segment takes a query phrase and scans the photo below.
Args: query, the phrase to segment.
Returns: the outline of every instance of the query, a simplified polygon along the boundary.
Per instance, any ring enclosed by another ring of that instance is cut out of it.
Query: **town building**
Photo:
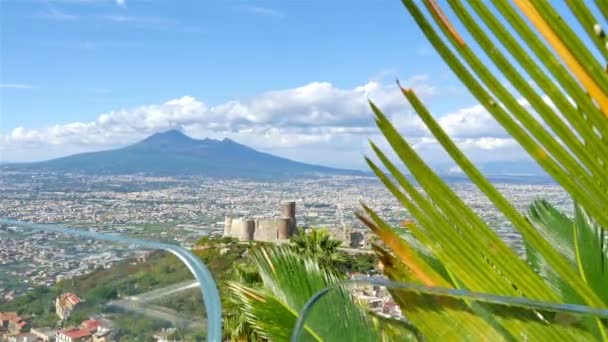
[[[36,342],[40,341],[36,335],[29,332],[23,332],[25,333],[20,333],[7,336],[6,335],[5,341],[10,342]]]
[[[56,331],[56,342],[83,342],[88,341],[92,338],[92,334],[89,330],[75,327],[64,329]]]
[[[56,342],[103,342],[112,341],[111,336],[112,330],[103,326],[101,321],[96,319],[90,319],[83,321],[79,327],[74,327],[58,330],[56,334]]]
[[[0,312],[0,332],[7,332],[11,334],[16,334],[27,331],[29,327],[29,323],[15,312]]]
[[[31,328],[29,332],[37,336],[37,341],[46,342],[51,342],[55,341],[55,339],[56,331],[52,329],[48,328]]]
[[[156,342],[181,342],[171,337],[175,335],[176,329],[174,328],[163,328],[163,329],[153,334],[153,338],[154,338]]]
[[[56,299],[55,303],[56,313],[61,320],[65,320],[69,317],[72,312],[82,301],[78,296],[73,293],[69,292],[65,293],[59,295]]]

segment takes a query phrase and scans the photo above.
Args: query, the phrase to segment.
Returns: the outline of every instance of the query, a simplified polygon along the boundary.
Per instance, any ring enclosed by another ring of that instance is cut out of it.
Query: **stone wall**
[[[254,240],[259,241],[276,241],[277,239],[278,220],[272,219],[257,219],[256,222]]]
[[[230,235],[226,235],[232,237],[237,238],[241,241],[249,241],[253,240],[255,232],[255,221],[242,218],[239,218],[231,220],[231,225],[228,230]]]

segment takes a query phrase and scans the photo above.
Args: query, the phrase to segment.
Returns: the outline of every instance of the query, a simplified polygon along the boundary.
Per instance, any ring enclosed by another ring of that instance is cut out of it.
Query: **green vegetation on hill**
[[[19,314],[32,317],[33,326],[56,326],[58,319],[55,313],[54,301],[59,294],[65,292],[72,292],[85,300],[65,323],[66,326],[78,324],[89,316],[102,312],[107,301],[118,298],[144,292],[192,278],[189,271],[176,257],[164,252],[153,252],[146,263],[135,263],[131,260],[121,262],[109,269],[98,269],[88,274],[68,280],[61,281],[51,287],[38,287],[24,295],[10,302],[2,303],[1,308],[5,311],[17,311]]]
[[[57,319],[55,312],[54,301],[56,297],[60,292],[58,288],[54,287],[46,287],[43,286],[35,288],[24,295],[16,298],[10,302],[2,303],[0,306],[3,311],[17,311],[20,315],[31,316],[33,320],[32,322],[34,326],[55,326]]]
[[[108,311],[104,305],[109,301],[143,293],[181,282],[193,279],[190,272],[179,259],[169,253],[157,251],[150,254],[145,262],[123,261],[108,269],[97,269],[88,274],[62,281],[51,287],[37,287],[25,295],[0,305],[2,311],[16,311],[23,316],[30,316],[34,327],[55,327],[59,322],[54,305],[55,298],[61,293],[72,292],[85,300],[64,324],[64,326],[73,326],[90,317]],[[209,269],[218,285],[226,314],[238,309],[230,302],[231,294],[227,286],[227,282],[241,280],[246,277],[257,279],[255,274],[247,271],[254,269],[250,256],[253,251],[272,243],[241,243],[232,238],[216,238],[206,237],[199,240],[192,252],[200,258]],[[168,308],[190,317],[204,317],[204,308],[199,288],[194,288],[149,303]],[[151,336],[152,332],[170,325],[134,314],[120,313],[120,318],[115,320],[122,340],[137,340],[137,336]],[[355,272],[366,273],[372,270],[378,262],[376,256],[366,254],[350,256],[343,252],[332,249],[330,253],[339,253],[339,256],[328,258],[337,263],[331,267],[344,272]],[[187,340],[196,340],[202,332],[195,332],[179,329],[176,333],[180,336],[187,336]]]
[[[140,341],[152,342],[155,341],[150,332],[154,332],[164,328],[168,328],[169,324],[168,323],[152,320],[142,316],[133,314],[123,314],[120,319],[115,321],[116,326],[119,330],[119,334],[117,336],[121,342]]]

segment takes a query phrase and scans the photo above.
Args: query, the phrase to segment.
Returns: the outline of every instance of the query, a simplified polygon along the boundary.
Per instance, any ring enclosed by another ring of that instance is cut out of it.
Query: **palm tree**
[[[292,237],[289,244],[300,254],[311,258],[319,262],[320,265],[327,267],[336,267],[341,262],[345,261],[345,256],[338,248],[342,242],[332,238],[328,230],[326,229],[313,229],[307,233],[302,229],[300,229],[297,234]]]
[[[312,258],[298,253],[286,246],[267,246],[256,250],[252,254],[255,266],[262,281],[261,287],[251,287],[235,281],[229,283],[228,287],[240,302],[240,309],[244,318],[260,338],[272,341],[288,341],[291,335],[300,312],[311,296],[329,286],[337,284],[342,281],[343,277],[323,267]],[[349,293],[344,289],[338,287],[327,294],[308,315],[299,339],[305,341],[380,341],[384,332],[379,330],[377,320],[354,302]]]
[[[490,1],[472,1],[465,5],[459,0],[446,1],[452,10],[448,15],[435,0],[422,0],[426,14],[416,0],[402,0],[405,6],[431,44],[472,94],[536,162],[568,192],[577,204],[570,241],[562,233],[570,222],[559,215],[542,215],[532,210],[530,221],[510,203],[473,164],[446,133],[411,89],[401,88],[403,95],[433,135],[458,166],[512,224],[525,240],[530,261],[520,258],[424,161],[376,105],[370,103],[377,125],[402,164],[396,164],[372,142],[371,147],[378,159],[366,158],[369,166],[415,220],[406,224],[406,230],[392,227],[365,204],[359,217],[382,241],[386,247],[375,246],[386,276],[395,281],[422,285],[418,294],[403,290],[392,290],[392,294],[409,320],[429,339],[538,340],[608,339],[604,314],[597,313],[574,320],[521,304],[531,300],[553,303],[581,304],[593,308],[607,308],[605,293],[608,286],[601,249],[585,250],[581,241],[605,248],[604,230],[608,225],[607,157],[608,153],[608,77],[598,56],[608,58],[606,35],[586,2],[566,0],[568,14],[560,13],[550,2],[539,0]],[[488,304],[485,300],[457,300],[458,294],[468,291],[512,297],[511,304],[518,309]],[[436,287],[460,290],[444,300],[421,295]],[[562,18],[565,14],[572,17],[584,28],[585,42]],[[516,90],[521,98],[509,91],[497,77],[497,69]],[[608,2],[595,1],[603,19],[608,19]],[[405,166],[419,187],[401,172],[401,166]],[[459,33],[460,26],[467,30],[467,37]],[[449,18],[457,18],[461,25],[454,25]],[[586,267],[577,265],[583,261],[594,266]]]
[[[285,341],[293,332],[295,321],[302,312],[303,307],[307,300],[317,292],[346,280],[345,276],[335,266],[344,260],[343,254],[337,249],[341,242],[332,238],[326,229],[318,229],[306,234],[302,229],[292,240],[290,245],[278,247],[268,246],[259,246],[251,252],[249,263],[235,265],[235,280],[228,285],[229,293],[224,324],[225,336],[233,341]],[[324,340],[352,340],[358,338],[371,341],[387,339],[391,336],[398,336],[402,339],[412,335],[411,327],[404,324],[375,316],[359,305],[347,290],[348,285],[334,287],[319,301],[313,307],[308,314],[303,334],[299,337],[303,339]],[[278,311],[278,306],[290,313]],[[366,331],[361,335],[354,335],[361,330]],[[349,331],[347,335],[343,331]]]
[[[232,291],[227,295],[224,320],[224,333],[226,337],[232,341],[239,342],[247,342],[262,341],[262,338],[249,322],[245,311],[241,309],[247,304],[242,300],[242,296],[238,296]],[[257,288],[261,286],[261,279],[256,267],[248,263],[234,265],[235,277],[234,281],[242,285],[252,288]]]

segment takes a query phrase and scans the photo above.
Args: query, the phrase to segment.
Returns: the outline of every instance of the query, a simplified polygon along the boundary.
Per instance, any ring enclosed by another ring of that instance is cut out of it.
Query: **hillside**
[[[224,178],[267,179],[286,177],[363,174],[359,171],[338,169],[303,163],[261,152],[229,139],[218,140],[210,139],[197,140],[189,137],[176,129],[161,133],[157,133],[137,143],[120,149],[78,154],[41,162],[5,165],[4,168],[66,172],[79,172],[91,174],[131,174],[140,173],[150,175],[174,176],[181,175],[195,175]]]
[[[108,269],[98,269],[73,279],[60,282],[51,287],[41,286],[12,301],[5,302],[0,298],[0,311],[16,311],[20,314],[32,318],[33,327],[55,327],[58,322],[53,303],[56,296],[64,292],[73,292],[85,300],[76,312],[72,314],[65,326],[78,325],[82,320],[99,315],[103,312],[107,318],[111,318],[119,332],[120,341],[141,341],[143,336],[149,336],[163,327],[170,327],[169,323],[126,312],[117,311],[105,305],[113,299],[128,297],[193,279],[191,273],[179,259],[169,253],[156,251],[144,263],[137,263],[132,260],[126,260]],[[233,243],[230,239],[217,240],[217,246],[194,252],[206,265],[220,286],[233,275],[232,265],[243,261],[243,255],[249,246]],[[192,289],[170,297],[168,301],[154,304],[163,306],[187,317],[202,317],[204,313],[199,289]],[[203,331],[188,331],[193,337],[187,340],[202,340]],[[218,245],[222,242],[227,242],[226,245]],[[224,247],[224,253],[219,252]]]
[[[154,319],[149,316],[118,309],[110,303],[118,301],[133,300],[133,296],[138,297],[137,302],[141,303],[144,296],[193,279],[191,273],[178,258],[167,252],[156,251],[149,255],[146,261],[125,260],[108,269],[96,269],[87,274],[61,281],[51,287],[43,286],[36,287],[26,294],[8,302],[0,298],[0,311],[16,311],[21,315],[31,318],[33,327],[56,327],[59,322],[54,307],[54,300],[59,293],[72,292],[85,300],[78,309],[72,313],[65,326],[76,325],[87,318],[102,315],[114,323],[121,341],[142,341],[142,336],[150,336],[161,328],[172,326],[168,321]],[[225,283],[240,279],[238,270],[251,266],[251,249],[266,246],[268,243],[242,244],[231,238],[222,238],[202,237],[197,243],[193,253],[202,260],[209,270],[217,284],[222,302],[223,314],[228,315],[234,308],[234,303],[230,300],[231,292]],[[182,318],[199,319],[205,315],[199,288],[191,288],[186,290],[150,300],[143,306],[156,311],[160,306],[163,311]],[[377,256],[368,254],[349,254],[343,251],[343,258],[335,270],[345,274],[350,272],[367,273],[373,270],[378,262]],[[205,332],[200,329],[185,329],[186,341],[202,341]]]

